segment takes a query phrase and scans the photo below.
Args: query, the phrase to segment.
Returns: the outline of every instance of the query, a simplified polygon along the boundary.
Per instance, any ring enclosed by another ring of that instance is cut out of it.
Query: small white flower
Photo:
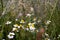
[[[60,37],[60,35],[57,36]]]
[[[26,17],[30,17],[32,15],[30,14],[26,14]]]
[[[18,29],[17,28],[13,28],[12,31],[17,31],[18,33]]]
[[[59,38],[60,38],[60,37],[56,37]]]
[[[33,23],[28,23],[29,26],[33,25],[31,24]]]
[[[7,21],[6,24],[11,24],[11,21]]]
[[[29,29],[30,28],[26,28],[27,32]]]
[[[20,26],[17,27],[20,28]]]
[[[51,22],[49,19],[46,23],[46,25],[49,25]]]
[[[49,38],[45,38],[45,40],[51,40]]]
[[[14,38],[15,33],[11,32],[10,32],[8,36],[9,40],[10,39]]]
[[[6,39],[1,39],[4,40]]]
[[[35,27],[30,26],[30,30],[33,31],[35,30]]]
[[[21,23],[25,23],[25,21],[23,19],[19,22]]]
[[[41,22],[40,18],[37,22],[39,22],[37,23]]]
[[[34,11],[34,9],[35,8],[31,7],[31,11]]]
[[[17,27],[18,27],[18,24],[15,24],[12,26]]]
[[[46,33],[45,32],[45,36],[49,37],[50,36]]]
[[[14,19],[17,21],[18,21],[18,19]]]
[[[50,40],[49,38],[48,40]]]

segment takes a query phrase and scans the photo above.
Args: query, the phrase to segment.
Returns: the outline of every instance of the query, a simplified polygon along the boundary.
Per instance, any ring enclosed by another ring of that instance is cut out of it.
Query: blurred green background
[[[45,34],[44,36],[43,40],[49,40],[47,39],[54,40],[60,40],[60,0],[0,0],[0,40],[4,40],[2,39],[9,40],[36,40],[36,32],[37,34],[36,30],[39,30],[40,27],[44,27],[46,29],[47,28],[47,30],[44,30],[46,31],[44,32],[48,34],[48,38]],[[36,29],[35,30],[34,32],[27,31],[24,29],[19,29],[19,32],[14,32],[15,34],[13,39],[10,39],[6,36],[10,33],[8,32],[12,32],[13,26],[15,24],[20,24],[21,19],[22,19],[27,23],[21,24],[25,27],[27,27],[28,23],[32,22],[30,23],[36,22],[36,24],[34,25]],[[52,22],[48,25],[46,25],[46,22],[48,20],[49,20]],[[8,25],[4,24],[8,21],[11,21],[12,23]],[[15,20],[18,19],[18,21]],[[44,26],[48,26],[46,27]],[[30,14],[31,14],[31,15],[30,16]],[[36,19],[36,20],[35,21],[35,19]],[[34,20],[34,21],[33,22],[33,20]]]

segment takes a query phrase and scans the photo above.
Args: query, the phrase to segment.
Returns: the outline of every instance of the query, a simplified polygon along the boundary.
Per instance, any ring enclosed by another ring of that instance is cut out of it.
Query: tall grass
[[[4,40],[2,39],[9,40],[36,40],[36,36],[37,32],[41,31],[39,30],[41,26],[42,27],[45,28],[45,33],[43,35],[43,40],[49,40],[47,39],[54,40],[60,40],[60,31],[59,33],[60,29],[59,30],[60,26],[59,23],[60,25],[60,13],[59,0],[54,0],[52,4],[52,0],[41,0],[43,1],[39,0],[16,0],[18,1],[14,0],[8,0],[7,4],[2,4],[5,2],[1,0],[0,1],[0,6],[1,4],[0,10],[1,8],[0,15],[1,13],[0,20],[0,40]],[[14,34],[16,35],[11,35],[15,37],[13,38],[9,38],[8,36],[10,32],[16,33]],[[16,27],[14,25],[18,26],[17,27],[14,31],[11,30],[14,30],[12,29]],[[51,21],[51,23],[47,24],[48,21]],[[32,26],[31,30],[30,27],[30,26]],[[27,24],[32,23],[29,25]],[[30,30],[25,29],[27,28]],[[19,27],[20,25],[20,28],[17,28]],[[9,23],[10,22],[12,23]]]

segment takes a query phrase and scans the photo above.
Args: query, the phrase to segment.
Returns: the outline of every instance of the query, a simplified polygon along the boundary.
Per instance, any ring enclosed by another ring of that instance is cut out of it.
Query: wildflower
[[[27,32],[29,29],[30,28],[26,28]]]
[[[17,28],[13,28],[12,31],[17,31],[18,33],[18,29]]]
[[[49,38],[48,40],[50,40]]]
[[[36,21],[36,18],[34,18],[33,21]]]
[[[6,39],[1,39],[4,40]]]
[[[32,32],[33,31],[37,28],[34,27],[34,23],[28,23],[29,28]]]
[[[45,32],[45,36],[49,37],[50,36],[46,33]]]
[[[28,23],[28,24],[30,27],[32,23]]]
[[[49,38],[45,38],[45,40],[51,40]]]
[[[17,27],[20,28],[20,26]]]
[[[60,37],[60,35],[57,36]]]
[[[9,39],[13,39],[15,34],[16,33],[10,32],[8,36]]]
[[[23,19],[19,22],[21,23],[25,23],[25,21]]]
[[[26,14],[26,17],[30,17],[32,15],[30,14]]]
[[[21,23],[20,26],[21,27],[22,27]]]
[[[12,23],[10,22],[12,21],[7,21],[6,23],[7,25]]]
[[[36,30],[34,29],[36,28],[31,26],[28,28],[32,31]]]
[[[12,26],[17,27],[18,27],[18,24],[16,24]]]
[[[41,21],[40,18],[37,22],[39,23]]]
[[[49,19],[46,23],[46,25],[49,25],[51,21]]]
[[[17,21],[18,21],[18,19],[14,19]]]
[[[35,31],[38,32],[38,30]]]
[[[24,29],[24,26],[20,24],[20,27]]]
[[[35,8],[31,7],[31,11],[34,11],[34,9]]]

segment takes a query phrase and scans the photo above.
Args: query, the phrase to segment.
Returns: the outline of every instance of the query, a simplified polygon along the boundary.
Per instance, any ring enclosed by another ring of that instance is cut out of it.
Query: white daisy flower
[[[34,9],[35,8],[31,7],[31,11],[34,11]]]
[[[6,24],[11,24],[11,21],[7,21]]]
[[[27,32],[29,29],[30,28],[26,28]]]
[[[32,23],[28,23],[28,24],[30,27]]]
[[[18,19],[15,19],[15,21],[18,21]]]
[[[18,24],[15,24],[12,26],[17,27],[18,27]]]
[[[49,38],[48,40],[50,40]]]
[[[17,27],[20,28],[20,26]]]
[[[51,22],[49,19],[46,23],[46,25],[49,25]]]
[[[17,28],[13,28],[12,31],[17,31],[18,33],[18,29]]]
[[[6,39],[1,39],[4,40]]]
[[[57,36],[60,37],[60,35]]]
[[[45,36],[49,37],[50,36],[46,33],[45,32]]]
[[[26,14],[26,17],[30,17],[32,15],[30,14]]]
[[[19,22],[21,23],[25,23],[25,21],[23,19]]]
[[[15,34],[16,33],[10,32],[8,36],[9,39],[13,39]]]
[[[37,28],[31,26],[28,28],[32,31],[33,31]]]

